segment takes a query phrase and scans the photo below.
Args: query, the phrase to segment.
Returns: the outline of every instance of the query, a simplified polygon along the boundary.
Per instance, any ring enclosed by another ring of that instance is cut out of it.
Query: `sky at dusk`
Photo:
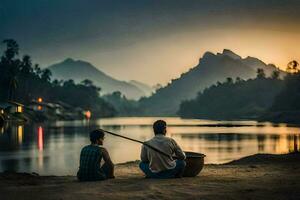
[[[220,52],[225,48],[230,49],[243,57],[252,56],[259,58],[267,63],[273,63],[284,69],[289,61],[293,59],[300,61],[300,0],[164,0],[114,0],[108,1],[94,0],[0,0],[0,39],[13,38],[17,40],[21,47],[21,53],[26,53],[32,56],[34,61],[39,63],[44,67],[69,57],[90,62],[106,73],[116,78],[124,80],[138,80],[152,85],[158,83],[164,84],[196,65],[205,51]]]

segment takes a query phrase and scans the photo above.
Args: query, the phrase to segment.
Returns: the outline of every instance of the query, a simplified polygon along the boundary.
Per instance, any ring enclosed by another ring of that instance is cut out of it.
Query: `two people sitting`
[[[182,177],[186,163],[184,161],[186,157],[184,153],[176,142],[176,141],[171,138],[166,137],[167,130],[167,126],[166,122],[162,120],[158,120],[153,124],[153,128],[155,136],[144,144],[141,151],[141,161],[139,166],[147,178],[155,178],[159,179],[170,178],[177,178]],[[78,170],[77,176],[80,181],[93,181],[114,178],[114,165],[111,160],[108,151],[103,147],[104,133],[102,130],[95,130],[90,133],[91,144],[86,146],[81,150],[79,172]],[[105,162],[101,165],[102,160]],[[164,151],[164,154],[160,153]]]

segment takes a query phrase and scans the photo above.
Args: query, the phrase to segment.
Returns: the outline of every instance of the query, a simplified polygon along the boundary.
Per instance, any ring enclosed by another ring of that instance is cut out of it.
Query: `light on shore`
[[[92,118],[91,117],[91,111],[87,110],[85,113],[85,117],[88,119]]]

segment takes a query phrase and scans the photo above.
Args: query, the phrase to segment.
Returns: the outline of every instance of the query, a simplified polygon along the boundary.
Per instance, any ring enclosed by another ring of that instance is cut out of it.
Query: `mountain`
[[[131,80],[130,82],[129,80],[129,83],[135,86],[141,90],[145,93],[145,96],[149,96],[154,92],[154,88],[153,88],[150,86],[146,84],[135,80]]]
[[[59,63],[55,64],[48,67],[49,70],[51,70],[54,79],[62,80],[66,80],[73,79],[77,84],[85,79],[91,80],[97,86],[101,88],[101,94],[106,94],[111,93],[115,91],[119,91],[123,94],[130,99],[137,99],[143,96],[146,96],[146,93],[138,87],[133,84],[115,79],[104,73],[99,70],[91,64],[87,62],[79,60],[74,60],[69,58]]]
[[[264,69],[267,76],[270,76],[273,71],[277,69],[275,65],[268,65],[256,58],[250,57],[244,58],[225,48],[222,53],[217,53],[216,55],[210,52],[206,52],[200,60],[198,65],[191,69],[187,72],[182,74],[179,78],[173,80],[166,86],[156,90],[155,94],[148,98],[142,98],[140,102],[141,108],[145,111],[145,115],[174,115],[178,110],[181,101],[189,99],[195,98],[198,92],[201,91],[218,82],[218,81],[223,82],[228,77],[235,78],[239,77],[243,79],[247,79],[256,77],[256,72],[258,68]],[[285,73],[281,71],[281,76]]]

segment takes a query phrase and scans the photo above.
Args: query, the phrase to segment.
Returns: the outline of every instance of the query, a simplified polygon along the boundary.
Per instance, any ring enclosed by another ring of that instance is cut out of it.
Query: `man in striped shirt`
[[[114,178],[114,164],[113,164],[107,151],[104,147],[102,147],[104,139],[104,132],[101,130],[95,130],[90,133],[90,138],[91,144],[86,146],[81,150],[80,159],[80,163],[79,170],[77,174],[79,181],[92,181],[103,180],[111,178]],[[103,158],[105,163],[101,166],[101,162]]]

